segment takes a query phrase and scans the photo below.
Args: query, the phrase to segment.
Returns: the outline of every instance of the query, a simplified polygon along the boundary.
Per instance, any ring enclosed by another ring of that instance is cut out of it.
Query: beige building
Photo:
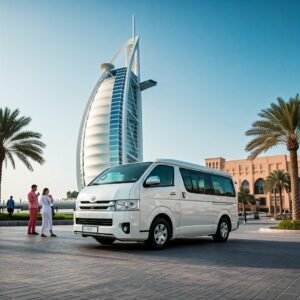
[[[274,209],[274,194],[265,194],[264,189],[264,181],[271,172],[279,169],[289,171],[290,167],[290,163],[289,156],[285,155],[275,155],[273,156],[269,156],[259,157],[253,160],[241,159],[243,160],[233,160],[227,161],[221,157],[204,159],[206,166],[212,168],[221,170],[226,172],[233,176],[234,180],[237,184],[238,189],[242,186],[249,189],[251,194],[254,194],[257,201],[257,205],[261,208],[270,212],[273,213]],[[283,209],[290,210],[290,199],[289,194],[284,191],[283,194]],[[277,202],[277,209],[279,212],[279,194],[276,198]],[[300,157],[298,157],[298,166],[300,166]]]

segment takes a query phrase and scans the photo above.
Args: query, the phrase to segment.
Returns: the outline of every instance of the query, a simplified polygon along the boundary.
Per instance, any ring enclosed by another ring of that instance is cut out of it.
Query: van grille
[[[80,210],[111,210],[112,207],[114,207],[114,201],[105,200],[103,201],[99,200],[95,201],[83,200],[85,201],[80,201],[80,205],[79,206]]]
[[[102,219],[84,218],[76,218],[76,224],[89,225],[109,226],[112,226],[113,222],[112,219]]]

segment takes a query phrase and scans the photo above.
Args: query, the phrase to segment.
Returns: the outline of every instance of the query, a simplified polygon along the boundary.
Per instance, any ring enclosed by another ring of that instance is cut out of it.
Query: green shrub
[[[282,220],[278,225],[278,226],[272,228],[276,229],[280,229],[295,230],[300,230],[300,221],[286,220]]]
[[[29,220],[29,214],[27,213],[16,213],[12,215],[12,217],[8,216],[10,215],[6,213],[0,213],[0,221],[15,220],[25,220],[25,221]],[[56,220],[72,220],[73,218],[73,214],[62,214],[56,213],[58,214],[55,214],[53,219]],[[42,220],[42,216],[39,212],[38,216],[38,220]]]
[[[71,214],[62,214],[56,213],[58,214],[55,214],[53,219],[56,220],[73,220],[73,213]]]
[[[279,221],[282,220],[291,220],[292,219],[291,215],[278,215],[274,217],[274,219]]]

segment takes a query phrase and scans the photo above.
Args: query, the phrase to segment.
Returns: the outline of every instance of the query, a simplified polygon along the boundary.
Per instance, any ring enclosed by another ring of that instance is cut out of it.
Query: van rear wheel
[[[217,232],[213,236],[214,241],[219,242],[223,242],[227,241],[228,237],[229,237],[230,229],[230,223],[228,219],[224,217],[220,219],[218,226]]]
[[[106,238],[94,237],[95,240],[99,243],[105,245],[112,245],[114,243],[115,239],[110,238]]]
[[[167,220],[164,218],[158,217],[160,218],[155,219],[152,224],[149,233],[149,237],[146,243],[151,249],[157,250],[165,248],[167,245],[171,236],[171,231],[170,226]]]

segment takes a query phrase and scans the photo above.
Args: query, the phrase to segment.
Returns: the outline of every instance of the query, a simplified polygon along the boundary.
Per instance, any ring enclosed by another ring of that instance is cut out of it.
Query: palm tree
[[[270,107],[261,111],[258,115],[261,119],[253,123],[251,129],[246,132],[246,136],[253,136],[253,139],[246,145],[246,151],[251,152],[248,159],[253,159],[262,153],[277,145],[285,145],[290,155],[290,164],[291,192],[293,216],[293,220],[300,220],[300,206],[299,191],[298,168],[297,151],[299,147],[300,137],[300,99],[298,94],[296,97],[291,99],[287,102],[280,98],[278,98],[278,103],[272,103]]]
[[[290,175],[286,172],[283,170],[275,170],[269,174],[265,181],[264,186],[266,193],[271,192],[274,188],[275,192],[275,208],[277,207],[276,204],[276,189],[279,193],[279,199],[280,215],[282,215],[282,207],[283,209],[282,200],[282,191],[284,190],[288,192],[290,188]],[[276,215],[276,208],[275,210],[274,209]]]
[[[274,192],[274,218],[276,218],[277,214],[277,192],[278,188],[274,188],[272,191],[273,194]],[[271,205],[270,203],[270,207],[271,209]]]
[[[242,187],[244,186],[240,186],[240,189],[238,193],[238,200],[243,206],[244,221],[245,223],[247,222],[246,211],[246,205],[252,205],[256,203],[254,195],[250,194],[250,193],[249,189],[245,188]]]
[[[44,159],[42,156],[45,145],[44,143],[40,141],[41,135],[40,133],[23,130],[31,121],[30,117],[19,116],[20,113],[18,109],[12,111],[8,108],[0,109],[0,200],[1,198],[1,191],[2,177],[3,165],[7,166],[8,160],[15,169],[15,157],[21,160],[30,171],[34,171],[30,161],[31,160],[40,164],[44,164]]]

